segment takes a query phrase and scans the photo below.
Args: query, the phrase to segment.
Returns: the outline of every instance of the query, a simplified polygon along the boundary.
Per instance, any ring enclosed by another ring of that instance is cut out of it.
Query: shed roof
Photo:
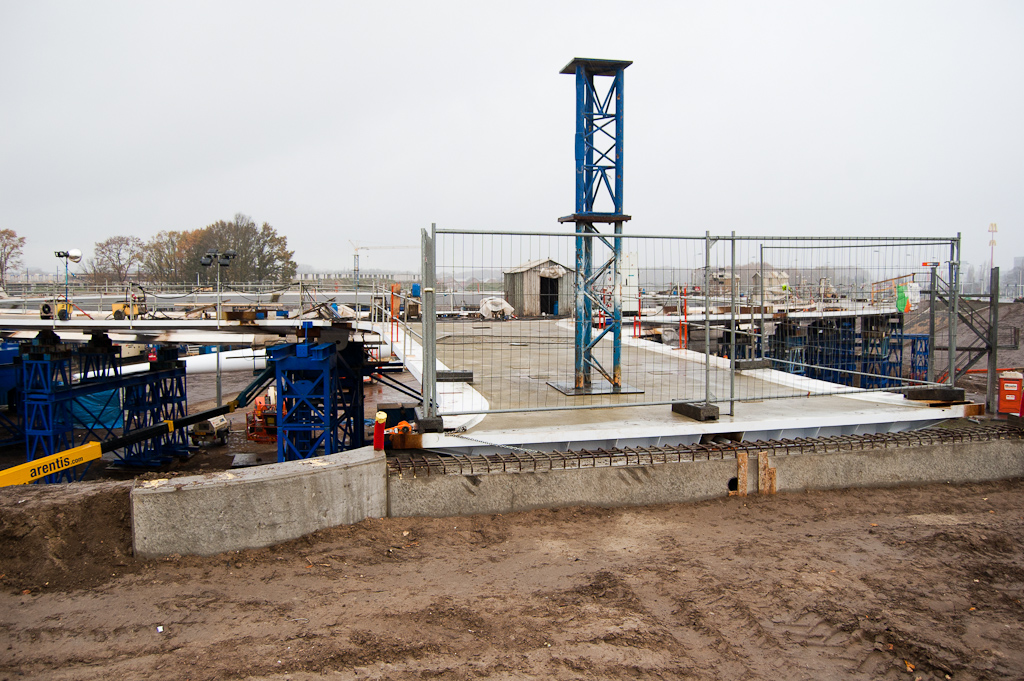
[[[503,271],[504,274],[509,274],[525,272],[545,265],[551,263],[571,272],[572,269],[564,266],[550,258],[543,258],[529,261],[512,268]]]

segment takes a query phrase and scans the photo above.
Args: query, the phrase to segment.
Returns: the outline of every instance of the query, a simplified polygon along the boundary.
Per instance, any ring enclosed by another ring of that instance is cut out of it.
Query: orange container
[[[999,376],[998,413],[1004,413],[1017,415],[1021,413],[1022,395],[1022,383],[1024,383],[1024,376],[1019,372],[1005,372]]]

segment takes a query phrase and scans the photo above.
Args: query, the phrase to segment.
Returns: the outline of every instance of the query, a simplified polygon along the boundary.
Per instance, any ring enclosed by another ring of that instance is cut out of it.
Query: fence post
[[[423,264],[422,273],[423,285],[422,298],[423,306],[422,341],[423,345],[422,392],[426,418],[435,418],[437,414],[436,393],[436,314],[435,291],[436,284],[435,265],[435,255],[436,223],[432,223],[429,236],[425,229],[421,230],[421,247]]]
[[[737,316],[736,279],[735,275],[736,263],[736,232],[732,231],[731,235],[730,284],[731,297],[730,316],[730,348],[729,352],[730,366],[730,408],[729,415],[734,417],[735,391],[736,344],[736,334],[738,329]]]
[[[765,307],[764,284],[764,247],[762,243],[760,246],[759,266],[760,310],[760,326],[759,330],[760,346],[759,359],[764,359],[765,355]]]
[[[929,308],[928,351],[926,373],[926,381],[930,383],[934,382],[935,376],[935,370],[934,366],[936,338],[935,329],[937,294],[938,279],[937,272],[937,264],[933,263],[930,269],[930,297]]]
[[[990,314],[989,347],[986,403],[990,412],[994,414],[998,412],[998,343],[1000,271],[998,267],[992,267],[990,277]]]
[[[710,276],[710,252],[711,246],[710,231],[706,231],[705,242],[705,256],[704,279],[703,283],[705,303],[704,308],[705,376],[705,404],[711,404],[710,373],[710,290],[709,284]]]
[[[960,232],[957,237],[951,244],[951,250],[949,268],[949,287],[950,291],[949,320],[949,346],[948,350],[949,358],[949,372],[948,379],[950,388],[955,387],[956,375],[956,354],[957,328],[959,319],[958,310],[959,286],[959,258]]]

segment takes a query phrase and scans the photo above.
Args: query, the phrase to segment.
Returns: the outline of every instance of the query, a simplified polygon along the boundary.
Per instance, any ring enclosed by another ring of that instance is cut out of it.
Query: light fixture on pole
[[[220,328],[222,315],[221,304],[221,268],[229,266],[232,259],[237,258],[237,253],[233,250],[221,251],[215,248],[210,250],[200,259],[200,264],[205,267],[209,267],[217,263],[217,328]],[[222,406],[222,378],[220,353],[221,347],[218,343],[216,347],[216,401],[218,407]]]
[[[995,236],[998,230],[996,223],[990,223],[988,230],[991,235],[990,242],[990,269],[994,268],[994,249],[996,245],[996,241]]]
[[[66,321],[70,316],[69,283],[68,266],[70,262],[80,263],[82,257],[82,252],[78,249],[71,249],[62,251],[55,251],[55,256],[59,258],[63,258],[65,262],[65,291],[64,306],[58,306],[57,316],[59,320]]]

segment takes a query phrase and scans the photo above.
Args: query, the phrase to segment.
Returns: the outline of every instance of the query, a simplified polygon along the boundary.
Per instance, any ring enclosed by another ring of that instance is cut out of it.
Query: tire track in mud
[[[740,589],[716,577],[711,569],[701,561],[691,560],[686,563],[686,572],[695,576],[680,579],[674,570],[652,569],[658,578],[630,580],[630,586],[640,599],[641,604],[678,644],[677,655],[685,655],[701,679],[804,679],[839,678],[860,679],[907,678],[898,653],[907,647],[889,647],[877,641],[884,637],[855,625],[856,615],[842,616],[838,624],[810,607],[795,608],[775,590],[765,591],[763,583],[748,580]]]

